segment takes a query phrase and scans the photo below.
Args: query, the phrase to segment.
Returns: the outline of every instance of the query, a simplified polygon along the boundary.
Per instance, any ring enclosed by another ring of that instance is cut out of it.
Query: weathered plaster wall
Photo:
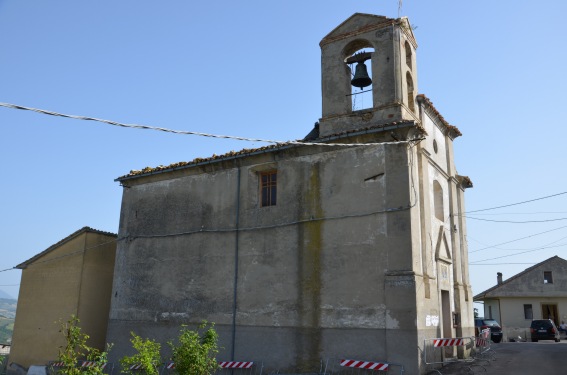
[[[409,107],[406,76],[409,71],[413,81],[414,95],[417,94],[417,71],[415,61],[415,49],[404,20],[402,26],[395,20],[379,16],[357,14],[341,25],[321,41],[322,65],[322,116],[319,129],[322,137],[348,130],[358,129],[368,126],[406,119],[417,119],[417,106],[414,100],[413,112]],[[352,111],[351,80],[351,71],[343,60],[363,48],[373,49],[373,57],[365,63],[371,64],[372,80],[372,104],[371,108],[359,111]],[[412,57],[412,68],[406,64],[404,44],[408,39],[411,43]]]
[[[353,355],[400,360],[405,359],[408,342],[415,342],[415,278],[412,271],[412,239],[410,221],[410,195],[406,144],[334,149],[316,153],[299,152],[295,149],[240,160],[241,164],[212,166],[204,173],[196,168],[180,178],[154,177],[154,181],[135,183],[124,190],[118,249],[108,340],[116,344],[111,356],[116,358],[128,351],[129,330],[164,342],[173,338],[182,323],[196,324],[204,319],[215,322],[221,337],[221,359],[229,359],[233,348],[236,359],[260,359],[268,368],[292,371],[315,371],[321,358]],[[259,208],[258,172],[272,169],[278,170],[278,205]],[[232,325],[236,281],[236,327]],[[235,348],[231,343],[234,328]]]

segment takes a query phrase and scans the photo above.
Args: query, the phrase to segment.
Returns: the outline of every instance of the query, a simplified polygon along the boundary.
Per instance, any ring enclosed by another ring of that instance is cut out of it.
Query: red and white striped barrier
[[[82,367],[95,367],[98,363],[94,361],[82,361],[80,365]],[[103,370],[107,365],[107,363],[103,363],[101,367]]]
[[[173,362],[171,362],[165,365],[166,370],[167,369],[170,370],[175,368],[175,363]]]
[[[63,367],[65,366],[64,362],[54,362],[50,364],[52,365],[50,366],[55,367]]]
[[[388,363],[374,362],[360,361],[356,360],[342,359],[339,364],[344,367],[359,368],[381,371],[388,371],[389,365]]]
[[[228,362],[219,362],[219,366],[222,368],[244,368],[248,369],[251,368],[254,362],[240,362],[230,361]]]
[[[461,346],[465,345],[464,340],[461,338],[456,338],[454,339],[434,339],[433,342],[433,346],[436,347],[446,347],[457,346]]]
[[[143,368],[142,364],[134,364],[130,366],[129,370],[139,370]]]

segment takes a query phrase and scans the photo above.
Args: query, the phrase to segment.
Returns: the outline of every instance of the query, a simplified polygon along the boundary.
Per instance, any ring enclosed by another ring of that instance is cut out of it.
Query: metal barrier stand
[[[219,369],[215,373],[215,375],[262,375],[263,367],[263,362],[245,361],[218,361]],[[168,375],[169,372],[175,370],[175,362],[169,361],[162,365],[161,369],[159,372],[160,375]]]
[[[473,372],[472,368],[474,365],[475,357],[472,355],[467,356],[466,353],[462,353],[463,358],[459,358],[458,354],[455,352],[458,347],[462,347],[464,351],[469,350],[469,354],[474,354],[475,338],[473,337],[458,337],[456,338],[440,338],[424,339],[424,346],[423,357],[425,366],[437,365],[442,367],[454,363],[465,365],[468,371]],[[437,367],[430,370],[430,372],[435,372],[441,375],[444,375],[438,367]]]
[[[383,361],[375,361],[377,360],[370,361],[346,359],[328,359],[324,361],[324,369],[322,361],[321,372],[324,375],[369,375],[377,371],[396,371],[399,375],[404,375],[404,368],[402,364]]]
[[[74,366],[83,370],[87,368],[91,368],[97,366],[101,366],[104,374],[112,375],[114,367],[114,363],[101,363],[94,361],[81,360]],[[65,366],[64,362],[58,361],[50,361],[46,367],[46,372],[48,375],[57,374],[60,370],[64,368]]]
[[[484,362],[488,365],[490,361],[495,359],[494,356],[495,352],[491,348],[490,329],[486,329],[481,331],[478,337],[475,338],[475,350],[474,355],[477,360]]]

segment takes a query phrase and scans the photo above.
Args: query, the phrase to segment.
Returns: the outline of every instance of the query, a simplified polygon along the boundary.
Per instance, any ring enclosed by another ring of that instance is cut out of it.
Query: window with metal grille
[[[260,173],[260,189],[261,203],[261,207],[273,206],[276,205],[277,199],[277,171],[271,171],[267,172]]]

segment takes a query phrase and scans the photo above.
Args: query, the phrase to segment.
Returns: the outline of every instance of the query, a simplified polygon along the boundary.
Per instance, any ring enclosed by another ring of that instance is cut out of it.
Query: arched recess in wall
[[[356,111],[371,108],[374,106],[374,86],[377,78],[373,75],[373,67],[374,63],[373,61],[375,49],[369,41],[361,39],[353,41],[346,46],[343,52],[344,61],[357,54],[364,53],[372,53],[372,59],[366,60],[364,64],[369,77],[373,80],[369,86],[362,88],[355,87],[351,85],[351,93],[352,111]],[[349,82],[354,77],[357,67],[357,62],[352,64],[348,64],[350,77],[349,78]]]
[[[433,180],[434,205],[435,217],[440,220],[444,222],[444,215],[443,194],[443,190],[439,182],[435,180],[434,182]]]
[[[404,45],[405,53],[406,64],[411,70],[412,68],[412,53],[410,43],[409,45],[408,41],[405,41]]]
[[[407,95],[407,104],[410,110],[414,113],[415,113],[415,101],[414,86],[412,77],[409,71],[406,74]]]

